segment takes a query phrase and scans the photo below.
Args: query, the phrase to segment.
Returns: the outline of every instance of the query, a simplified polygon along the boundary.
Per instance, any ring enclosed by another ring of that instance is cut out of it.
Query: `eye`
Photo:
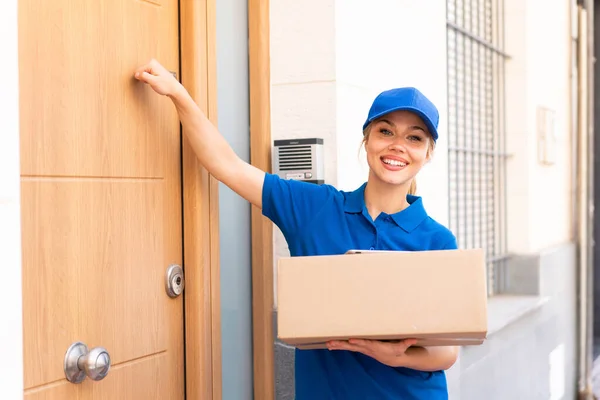
[[[389,136],[394,134],[389,130],[385,128],[381,128],[380,131],[384,136]]]
[[[417,135],[411,135],[407,138],[411,141],[415,142],[419,142],[423,141],[423,138],[421,136]]]

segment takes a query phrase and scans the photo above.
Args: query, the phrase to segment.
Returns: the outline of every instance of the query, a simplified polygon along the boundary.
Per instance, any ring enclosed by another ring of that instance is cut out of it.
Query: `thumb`
[[[399,350],[403,351],[401,352],[406,352],[407,349],[417,343],[417,340],[415,339],[405,339],[398,343]]]

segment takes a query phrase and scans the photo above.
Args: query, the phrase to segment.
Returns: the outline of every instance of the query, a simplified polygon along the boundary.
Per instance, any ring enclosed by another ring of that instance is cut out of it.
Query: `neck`
[[[400,185],[394,185],[383,182],[371,176],[370,176],[365,189],[365,205],[371,217],[374,221],[381,212],[388,214],[394,214],[403,210],[409,206],[406,198],[408,193],[410,182]]]

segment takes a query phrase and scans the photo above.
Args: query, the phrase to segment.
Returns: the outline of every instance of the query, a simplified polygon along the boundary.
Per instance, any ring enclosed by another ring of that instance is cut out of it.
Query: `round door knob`
[[[73,383],[80,383],[85,380],[86,376],[95,381],[101,380],[108,374],[111,363],[110,356],[107,350],[101,347],[94,348],[88,351],[87,346],[79,341],[70,346],[65,355],[64,366],[64,370],[67,380]]]

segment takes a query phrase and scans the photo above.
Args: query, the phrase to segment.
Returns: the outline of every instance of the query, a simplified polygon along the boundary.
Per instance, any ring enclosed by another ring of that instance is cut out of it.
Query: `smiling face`
[[[409,184],[424,165],[430,158],[434,146],[434,142],[421,118],[412,112],[403,110],[392,112],[372,122],[365,131],[364,143],[370,170],[370,179],[376,179],[382,182],[395,185]]]

